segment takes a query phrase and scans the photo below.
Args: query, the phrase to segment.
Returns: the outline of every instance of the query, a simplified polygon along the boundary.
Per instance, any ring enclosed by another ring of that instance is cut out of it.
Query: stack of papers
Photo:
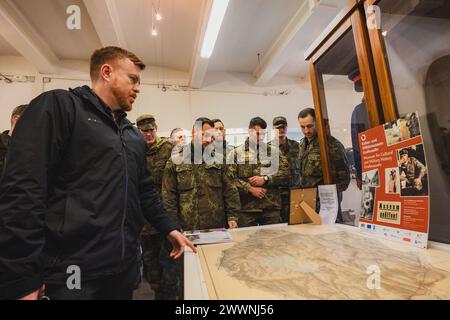
[[[228,230],[224,228],[218,229],[211,229],[201,230],[187,231],[183,233],[194,245],[207,244],[219,243],[232,242],[233,240],[231,234]]]

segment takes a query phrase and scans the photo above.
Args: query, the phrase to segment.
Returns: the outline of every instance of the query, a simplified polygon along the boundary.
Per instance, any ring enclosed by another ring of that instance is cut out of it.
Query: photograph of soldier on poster
[[[374,205],[375,197],[375,193],[376,187],[363,186],[362,191],[363,197],[362,195],[361,206],[361,213],[360,218],[363,219],[369,220],[373,220]]]
[[[419,144],[411,147],[400,149],[397,152],[398,161],[400,177],[400,184],[401,188],[400,192],[401,196],[428,196],[427,168],[423,144]]]
[[[400,194],[400,178],[399,169],[400,168],[397,167],[393,168],[389,168],[385,169],[385,193],[388,194]]]

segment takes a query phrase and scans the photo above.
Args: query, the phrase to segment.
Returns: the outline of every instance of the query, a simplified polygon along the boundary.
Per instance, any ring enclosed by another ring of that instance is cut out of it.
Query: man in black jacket
[[[160,202],[158,194],[146,168],[145,141],[142,135],[126,118],[126,111],[130,111],[139,91],[141,73],[146,66],[132,53],[117,47],[107,47],[95,51],[91,58],[92,89],[86,86],[69,91],[57,90],[44,93],[32,101],[18,124],[10,143],[4,176],[0,182],[0,299],[37,299],[42,292],[52,299],[130,299],[139,277],[138,261],[139,235],[146,218],[159,232],[166,234],[174,246],[170,256],[175,259],[181,256],[186,245],[195,250],[192,244],[178,231],[179,226],[168,217]]]

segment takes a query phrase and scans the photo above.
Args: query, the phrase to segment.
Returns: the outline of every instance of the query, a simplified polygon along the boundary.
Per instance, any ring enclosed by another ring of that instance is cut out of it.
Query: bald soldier
[[[281,216],[282,222],[289,222],[290,208],[290,188],[298,181],[299,177],[299,170],[298,165],[299,142],[289,139],[287,136],[288,123],[286,118],[282,116],[278,116],[273,119],[273,127],[277,132],[278,138],[279,150],[286,158],[289,164],[290,174],[290,180],[283,185],[280,185],[281,207]],[[270,141],[268,145],[275,145],[274,141]]]
[[[150,285],[155,294],[155,300],[176,300],[178,292],[177,287],[177,283],[170,280],[171,276],[163,276],[164,271],[167,274],[171,270],[163,270],[164,266],[168,264],[169,254],[166,250],[165,241],[165,236],[157,232],[150,224],[146,224],[143,229],[141,235],[142,258],[143,264],[143,276]],[[158,129],[154,115],[143,115],[137,118],[137,126],[145,138],[147,145],[146,153],[147,157],[147,166],[160,197],[161,197],[162,179],[165,166],[171,155],[173,144],[166,139],[160,138],[157,133]]]

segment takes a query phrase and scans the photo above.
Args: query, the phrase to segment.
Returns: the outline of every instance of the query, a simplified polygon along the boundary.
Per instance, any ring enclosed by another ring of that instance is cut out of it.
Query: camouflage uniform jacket
[[[174,157],[167,162],[164,173],[162,191],[163,203],[167,212],[178,222],[179,222],[184,230],[193,230],[217,228],[225,227],[226,221],[237,220],[237,215],[240,209],[239,193],[232,181],[229,171],[229,166],[222,164],[208,164],[201,160],[201,164],[194,163],[194,152],[192,143],[179,151],[177,160],[182,159],[182,161],[174,161]]]
[[[320,148],[317,134],[310,143],[306,137],[300,141],[299,150],[299,154],[300,178],[298,186],[300,188],[309,188],[316,187],[324,184]],[[333,137],[331,137],[331,143],[332,147],[330,150],[335,163],[336,173],[336,181],[337,189],[340,193],[346,190],[350,182],[350,173],[348,163],[342,143]]]
[[[286,157],[275,148],[265,144],[267,152],[267,159],[260,159],[258,152],[250,147],[249,139],[247,138],[246,143],[234,149],[231,155],[234,162],[231,166],[235,184],[239,190],[242,208],[243,212],[261,212],[265,209],[270,209],[281,210],[281,201],[279,187],[284,185],[288,185],[290,180],[289,164]],[[261,188],[267,189],[266,197],[263,199],[259,199],[251,195],[248,191],[252,187],[248,180],[254,176],[263,176],[265,175],[269,176],[269,182]],[[278,166],[272,166],[271,157],[273,160],[276,156],[278,159]]]
[[[173,147],[173,144],[166,139],[159,138],[158,136],[156,140],[152,145],[147,145],[147,149],[146,153],[147,157],[147,167],[149,171],[155,185],[161,198],[162,183],[164,170],[166,163],[170,158]],[[145,224],[141,235],[148,236],[159,233],[149,224]]]
[[[3,170],[5,161],[7,148],[9,143],[10,137],[8,134],[8,131],[6,131],[1,134],[0,135],[0,176],[2,171]]]
[[[158,188],[158,190],[161,194],[163,178],[164,171],[167,161],[170,159],[172,150],[174,146],[169,140],[158,137],[152,145],[148,145],[147,150],[147,167],[153,179],[155,184]]]
[[[223,143],[215,143],[214,148],[216,154],[224,156],[223,157],[223,164],[226,164],[226,160],[234,149],[235,148],[231,145],[227,143],[229,142],[223,141]]]
[[[286,138],[286,142],[279,145],[279,149],[282,154],[287,158],[289,165],[291,176],[291,183],[281,188],[286,189],[292,186],[298,181],[299,177],[299,173],[300,171],[298,166],[299,146],[299,142]],[[272,146],[274,145],[274,141],[270,141],[268,145]]]

